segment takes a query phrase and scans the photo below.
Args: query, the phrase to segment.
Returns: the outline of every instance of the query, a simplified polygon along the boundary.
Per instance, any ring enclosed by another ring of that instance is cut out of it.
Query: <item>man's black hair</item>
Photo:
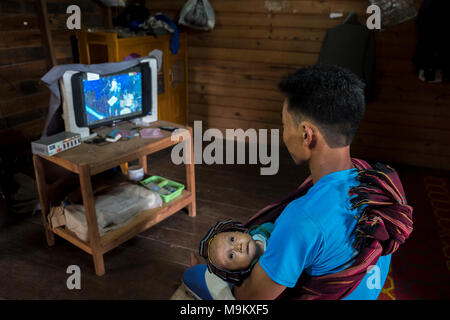
[[[329,147],[333,148],[346,146],[351,143],[365,111],[364,83],[354,74],[349,70],[336,66],[318,64],[301,68],[283,78],[279,84],[280,91],[286,96],[288,103],[288,110],[298,124],[301,120],[308,120],[317,125]]]

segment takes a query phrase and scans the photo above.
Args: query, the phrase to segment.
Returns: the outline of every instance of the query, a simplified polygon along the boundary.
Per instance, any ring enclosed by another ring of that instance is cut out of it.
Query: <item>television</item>
[[[155,59],[150,58],[141,61],[139,64],[116,73],[100,74],[85,72],[67,71],[63,76],[62,86],[63,96],[63,117],[65,124],[65,130],[80,134],[83,140],[90,136],[90,130],[103,126],[111,125],[121,121],[130,120],[141,117],[148,122],[157,121],[157,68]]]

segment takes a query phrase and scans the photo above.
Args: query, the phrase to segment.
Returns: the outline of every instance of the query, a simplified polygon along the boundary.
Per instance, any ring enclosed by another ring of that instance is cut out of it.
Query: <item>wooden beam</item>
[[[106,6],[104,3],[98,0],[93,0],[93,2],[103,9],[103,23],[105,28],[109,29],[113,28],[113,24],[112,13],[111,7]]]
[[[56,65],[56,58],[52,38],[51,31],[49,26],[47,8],[47,0],[36,0],[35,3],[39,19],[39,23],[43,45],[46,50],[48,60],[48,64],[49,68],[50,68]]]
[[[106,7],[106,15],[105,20],[106,18],[106,23],[105,27],[109,29],[113,28],[113,24],[112,13],[111,7]]]

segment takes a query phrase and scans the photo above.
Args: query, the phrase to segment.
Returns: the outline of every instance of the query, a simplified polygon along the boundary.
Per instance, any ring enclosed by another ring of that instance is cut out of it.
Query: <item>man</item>
[[[311,174],[298,189],[265,207],[243,225],[247,229],[266,222],[273,222],[274,226],[264,252],[254,266],[231,292],[224,273],[221,279],[210,271],[211,261],[206,265],[196,265],[186,270],[183,276],[183,284],[196,298],[205,299],[377,299],[388,273],[391,256],[409,236],[413,229],[412,207],[408,205],[400,179],[393,168],[378,163],[373,166],[362,160],[350,158],[350,145],[365,111],[364,84],[349,70],[334,66],[317,65],[300,69],[281,80],[279,87],[285,98],[282,112],[283,126],[283,140],[296,164],[308,164]]]
[[[313,185],[305,195],[289,203],[275,222],[275,227],[265,251],[247,279],[239,286],[234,287],[234,294],[237,299],[275,299],[287,288],[294,288],[303,272],[312,277],[333,274],[348,268],[359,253],[352,245],[355,238],[354,230],[361,213],[361,208],[350,209],[349,189],[358,184],[357,171],[351,162],[350,145],[365,111],[364,84],[351,72],[338,67],[317,65],[300,69],[284,78],[278,86],[285,97],[282,113],[283,129],[283,140],[296,164],[305,163],[309,166]],[[376,299],[386,278],[390,262],[390,255],[379,257],[377,264],[379,280],[368,284],[369,273],[346,299]]]

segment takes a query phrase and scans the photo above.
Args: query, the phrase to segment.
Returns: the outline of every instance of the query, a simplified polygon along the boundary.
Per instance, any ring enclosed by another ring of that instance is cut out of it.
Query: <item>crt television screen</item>
[[[151,91],[150,70],[148,66],[143,65],[139,65],[121,72],[102,76],[92,73],[82,72],[75,74],[72,78],[72,83],[73,99],[76,122],[78,126],[95,128],[104,125],[109,125],[114,121],[127,120],[151,113]]]
[[[127,116],[135,113],[142,114],[142,77],[141,72],[134,71],[126,74],[122,74],[92,79],[83,79],[83,89],[87,124],[91,125],[109,118],[122,118],[119,116]]]

